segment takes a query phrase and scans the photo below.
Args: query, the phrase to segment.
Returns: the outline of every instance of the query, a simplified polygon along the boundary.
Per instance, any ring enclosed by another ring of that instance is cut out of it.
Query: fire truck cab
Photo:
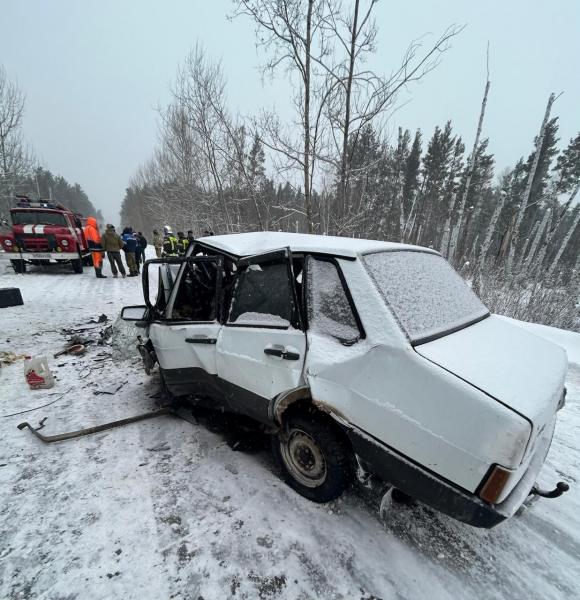
[[[0,260],[9,260],[17,273],[25,273],[28,265],[46,265],[62,263],[69,263],[75,273],[83,273],[83,264],[89,264],[90,254],[83,230],[83,224],[79,215],[60,204],[45,200],[33,201],[24,196],[17,196],[17,206],[10,210],[12,225],[8,231],[0,231]]]

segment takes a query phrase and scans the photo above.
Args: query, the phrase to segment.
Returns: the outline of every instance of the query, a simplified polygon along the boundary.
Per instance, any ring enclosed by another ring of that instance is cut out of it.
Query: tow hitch
[[[569,485],[566,483],[561,481],[556,484],[556,488],[552,490],[544,490],[535,485],[531,489],[530,495],[535,495],[546,498],[555,498],[559,497],[566,492],[569,491]]]

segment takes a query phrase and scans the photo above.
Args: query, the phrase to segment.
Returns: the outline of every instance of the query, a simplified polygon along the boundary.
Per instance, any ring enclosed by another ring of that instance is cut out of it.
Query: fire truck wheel
[[[25,273],[26,271],[26,264],[24,260],[12,260],[10,261],[16,273]]]
[[[81,258],[77,259],[71,260],[71,265],[73,269],[74,273],[78,274],[83,273],[83,263]]]

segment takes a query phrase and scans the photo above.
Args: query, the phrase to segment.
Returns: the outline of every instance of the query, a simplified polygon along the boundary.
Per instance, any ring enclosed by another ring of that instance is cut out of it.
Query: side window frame
[[[359,341],[366,339],[366,333],[353,298],[345,278],[341,267],[338,261],[335,257],[322,254],[310,253],[305,257],[305,261],[303,281],[303,291],[305,330],[310,330],[309,313],[310,313],[309,292],[308,288],[310,283],[308,275],[311,261],[314,260],[331,263],[335,268],[337,273],[344,293],[357,326],[359,332],[359,336],[357,340],[351,343],[347,343],[333,336],[331,336],[345,346],[350,346],[355,344]]]
[[[232,296],[229,305],[224,312],[224,326],[229,327],[241,327],[259,329],[266,329],[287,330],[293,328],[305,332],[305,315],[302,314],[301,305],[298,298],[295,284],[291,250],[287,248],[280,251],[269,252],[262,255],[257,255],[253,257],[245,257],[237,261],[237,271]],[[274,262],[279,256],[281,264],[285,264],[291,293],[290,299],[291,305],[291,317],[289,326],[268,324],[264,323],[248,324],[229,322],[229,318],[236,299],[236,295],[242,275],[251,264],[260,264],[260,262]]]
[[[167,304],[161,313],[155,311],[155,320],[168,325],[177,324],[202,324],[221,323],[220,319],[222,296],[222,280],[223,256],[198,256],[196,257],[188,257],[157,259],[151,259],[146,262],[145,269],[148,269],[147,265],[152,264],[176,264],[180,266],[176,276],[172,283],[168,298]],[[200,321],[188,319],[173,319],[169,317],[168,313],[173,307],[178,288],[181,282],[187,263],[195,263],[197,262],[212,262],[216,264],[216,287],[214,295],[214,309],[215,319],[208,321]],[[144,277],[143,286],[144,295],[147,301],[149,289],[148,270],[146,270],[147,275]]]

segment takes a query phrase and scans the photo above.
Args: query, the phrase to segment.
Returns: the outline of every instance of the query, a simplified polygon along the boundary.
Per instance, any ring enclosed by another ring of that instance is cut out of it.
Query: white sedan
[[[165,386],[174,395],[251,417],[273,432],[273,449],[289,485],[312,501],[325,502],[340,496],[357,472],[373,473],[408,495],[473,526],[491,527],[513,515],[531,493],[556,497],[568,487],[563,483],[550,493],[538,489],[534,483],[551,443],[557,411],[564,403],[567,360],[563,349],[493,315],[438,252],[424,248],[378,241],[285,233],[248,233],[201,238],[191,245],[186,258],[147,261],[144,271],[145,306],[124,307],[123,319],[139,321],[146,334],[140,348],[148,373],[157,361]],[[157,285],[150,289],[154,273]]]

